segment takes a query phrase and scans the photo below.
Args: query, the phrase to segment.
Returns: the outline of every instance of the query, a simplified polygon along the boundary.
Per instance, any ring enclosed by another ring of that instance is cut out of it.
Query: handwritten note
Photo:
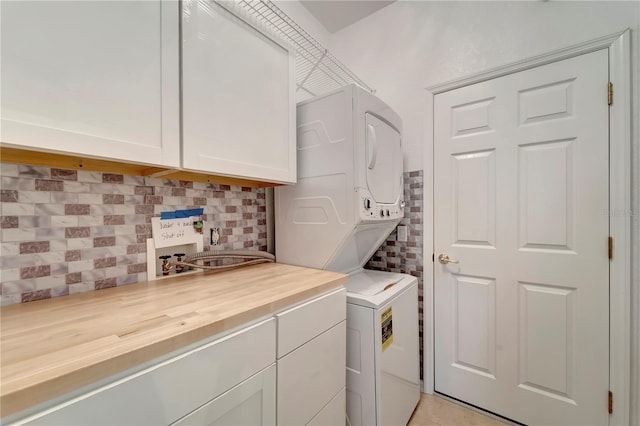
[[[160,248],[197,242],[199,238],[201,241],[203,236],[195,231],[193,225],[193,218],[168,219],[162,220],[155,216],[152,220],[152,230],[155,248]]]

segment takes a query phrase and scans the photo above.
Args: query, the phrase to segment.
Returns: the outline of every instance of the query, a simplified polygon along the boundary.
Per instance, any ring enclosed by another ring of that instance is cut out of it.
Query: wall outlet
[[[219,243],[220,237],[220,228],[216,227],[212,227],[214,228],[210,228],[210,245],[213,246],[217,246],[221,243]]]

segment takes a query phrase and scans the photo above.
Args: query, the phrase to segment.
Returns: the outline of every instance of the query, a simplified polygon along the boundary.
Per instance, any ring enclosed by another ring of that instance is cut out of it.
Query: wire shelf
[[[255,19],[270,28],[290,43],[296,49],[296,75],[297,97],[298,101],[341,87],[350,83],[354,83],[366,90],[373,92],[373,90],[336,58],[323,46],[281,10],[271,0],[239,0],[239,4]]]

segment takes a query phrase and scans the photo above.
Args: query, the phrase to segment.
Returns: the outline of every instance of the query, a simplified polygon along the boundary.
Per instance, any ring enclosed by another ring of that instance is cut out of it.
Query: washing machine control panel
[[[401,197],[396,203],[391,204],[387,203],[377,203],[368,191],[364,189],[357,190],[358,195],[359,215],[360,219],[365,222],[373,222],[386,221],[398,219],[402,219],[404,216],[404,201]]]

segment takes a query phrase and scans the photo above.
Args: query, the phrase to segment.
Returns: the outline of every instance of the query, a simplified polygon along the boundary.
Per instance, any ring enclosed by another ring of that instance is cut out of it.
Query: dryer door
[[[394,204],[399,198],[402,191],[402,156],[399,131],[370,113],[365,113],[366,127],[366,172],[368,189],[376,203]]]

